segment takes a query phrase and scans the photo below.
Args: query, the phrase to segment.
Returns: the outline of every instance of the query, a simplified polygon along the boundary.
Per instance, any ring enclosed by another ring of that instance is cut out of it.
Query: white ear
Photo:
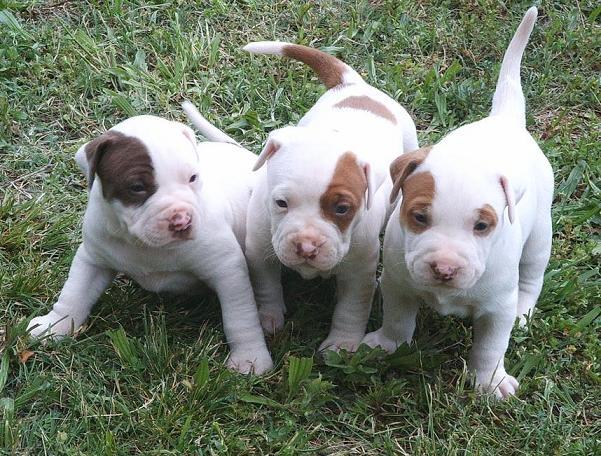
[[[266,161],[270,158],[278,151],[281,146],[279,142],[270,135],[263,149],[258,158],[258,159],[253,168],[253,171],[256,171],[261,168]]]
[[[362,166],[367,182],[366,201],[366,210],[370,209],[373,202],[373,199],[377,190],[375,187],[376,181],[376,177],[372,167],[369,163],[363,163]]]
[[[499,181],[503,190],[505,197],[506,203],[508,210],[508,215],[510,223],[513,224],[515,220],[515,208],[518,203],[523,195],[523,190],[514,189],[509,182],[506,176],[500,176]]]
[[[192,129],[186,125],[180,122],[174,121],[174,122],[177,126],[182,132],[185,137],[190,141],[196,149],[197,143],[196,137]]]
[[[75,155],[75,160],[79,168],[84,175],[89,179],[89,168],[88,161],[85,150],[89,142],[87,142],[79,148]]]

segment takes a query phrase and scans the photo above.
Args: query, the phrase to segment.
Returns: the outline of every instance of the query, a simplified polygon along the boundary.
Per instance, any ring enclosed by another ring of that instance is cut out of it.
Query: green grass
[[[449,130],[487,114],[503,50],[530,2],[396,0],[345,2],[258,1],[24,1],[0,0],[0,285],[0,449],[7,454],[497,454],[597,454],[601,453],[600,240],[600,94],[601,10],[594,1],[544,2],[523,63],[523,83],[528,105],[528,126],[555,169],[554,248],[538,310],[528,330],[514,330],[505,365],[522,382],[518,397],[502,403],[474,395],[463,365],[472,339],[470,323],[425,312],[418,319],[417,346],[388,357],[377,351],[321,359],[314,351],[327,332],[334,297],[332,283],[305,282],[287,276],[287,299],[291,313],[284,331],[269,342],[277,368],[264,378],[238,376],[222,367],[226,354],[218,304],[214,296],[203,300],[153,295],[122,278],[102,297],[84,331],[76,338],[43,346],[25,337],[27,318],[48,311],[60,291],[80,237],[80,223],[87,198],[84,179],[72,159],[78,146],[131,114],[151,113],[184,120],[178,103],[190,97],[211,120],[256,152],[270,130],[298,121],[324,90],[310,71],[299,64],[266,57],[252,58],[239,49],[250,40],[283,39],[323,48],[343,58],[373,84],[395,97],[415,116],[421,143],[433,143]],[[382,311],[375,305],[369,329],[377,328]]]

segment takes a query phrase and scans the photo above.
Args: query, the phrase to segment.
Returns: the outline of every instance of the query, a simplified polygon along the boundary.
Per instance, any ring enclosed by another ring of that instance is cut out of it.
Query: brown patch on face
[[[416,233],[421,233],[427,230],[431,225],[431,207],[435,192],[435,184],[433,176],[430,172],[420,172],[410,177],[404,182],[403,189],[403,197],[400,210],[400,220],[407,228]]]
[[[342,77],[346,69],[345,64],[335,57],[319,50],[300,45],[286,45],[283,49],[283,54],[290,58],[301,61],[313,69],[327,88],[331,88],[343,83]]]
[[[490,204],[485,204],[483,207],[477,210],[477,220],[474,226],[474,233],[479,236],[486,236],[492,232],[495,228],[498,222],[497,214],[494,208]]]
[[[339,158],[331,181],[325,192],[320,199],[320,206],[324,218],[331,221],[343,232],[348,228],[361,204],[367,189],[367,179],[364,171],[361,166],[357,163],[356,156],[351,152],[346,152]],[[343,209],[347,210],[343,213],[341,213]]]
[[[393,186],[390,197],[390,202],[393,203],[396,199],[403,186],[404,183],[409,176],[426,158],[433,146],[428,146],[416,150],[412,152],[406,153],[396,158],[390,165],[390,170],[391,178],[393,182]]]
[[[348,108],[368,111],[395,124],[398,123],[393,113],[382,103],[364,95],[362,96],[351,96],[346,98],[334,105],[334,107],[341,108]]]
[[[89,173],[90,189],[96,175],[101,180],[104,199],[110,200],[117,199],[127,206],[140,206],[157,190],[152,162],[146,146],[138,139],[116,131],[109,131],[87,144],[85,151],[89,166]]]

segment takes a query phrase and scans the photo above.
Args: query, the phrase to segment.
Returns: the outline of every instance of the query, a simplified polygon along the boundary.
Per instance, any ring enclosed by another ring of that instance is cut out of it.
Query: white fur
[[[356,72],[347,66],[342,84],[327,91],[296,126],[276,130],[271,133],[255,168],[267,165],[258,171],[258,183],[249,203],[246,245],[246,253],[262,324],[265,330],[270,333],[282,328],[285,310],[280,277],[281,263],[295,270],[305,278],[336,276],[338,297],[329,335],[321,345],[319,350],[345,348],[354,351],[363,337],[376,283],[376,271],[379,253],[379,235],[386,221],[391,183],[388,171],[389,164],[401,152],[418,148],[415,126],[407,112],[394,100],[364,82]],[[319,201],[331,181],[338,159],[347,151],[353,151],[368,180],[367,195],[351,226],[343,233],[321,213]],[[384,104],[397,118],[396,125],[370,111],[333,107],[339,102],[350,96],[366,95]],[[304,261],[295,252],[295,243],[304,237],[314,239],[320,245],[318,257]],[[245,49],[251,52],[281,55],[285,43],[261,42],[248,44]],[[278,199],[286,200],[289,208],[283,209],[275,204]]]
[[[494,393],[499,398],[515,394],[519,383],[504,369],[504,357],[515,318],[519,317],[522,322],[533,309],[539,296],[551,246],[551,206],[553,191],[553,174],[549,162],[523,125],[524,105],[519,82],[519,61],[536,17],[536,8],[528,11],[508,49],[501,71],[491,116],[457,129],[432,148],[425,160],[414,172],[431,172],[435,183],[435,194],[430,211],[431,227],[418,235],[399,223],[400,205],[395,208],[387,226],[384,243],[384,267],[382,281],[384,308],[383,327],[365,337],[364,342],[371,346],[379,345],[391,352],[400,344],[411,341],[415,326],[415,318],[420,305],[426,304],[443,314],[471,316],[474,322],[474,340],[469,366],[475,373],[478,390]],[[474,231],[478,208],[489,203],[495,210],[499,219],[495,230],[487,236],[478,236]],[[446,285],[437,281],[429,264],[441,259],[460,268],[456,276]],[[504,190],[501,179],[508,185]],[[510,220],[509,210],[514,205]]]
[[[124,272],[146,289],[156,292],[188,293],[200,289],[202,282],[215,290],[221,302],[225,334],[231,349],[228,366],[241,372],[263,373],[273,366],[263,337],[243,252],[246,223],[246,210],[254,178],[251,170],[255,155],[235,145],[212,143],[197,144],[191,130],[183,124],[151,116],[137,116],[116,125],[113,130],[137,138],[145,144],[151,157],[158,189],[141,207],[127,207],[116,200],[108,201],[103,197],[100,179],[96,178],[91,189],[83,226],[83,241],[78,249],[62,292],[49,314],[32,319],[28,327],[33,336],[64,336],[76,330],[86,321],[93,306],[118,272]],[[183,205],[193,213],[191,240],[175,240],[161,220],[164,212]],[[76,154],[78,163],[87,172],[88,167],[84,145]],[[199,175],[194,183],[189,181],[192,174]]]

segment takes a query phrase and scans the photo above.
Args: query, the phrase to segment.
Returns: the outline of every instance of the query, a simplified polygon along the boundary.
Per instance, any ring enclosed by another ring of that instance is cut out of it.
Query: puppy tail
[[[190,121],[204,137],[211,141],[229,143],[242,147],[240,144],[228,135],[216,127],[203,117],[195,106],[191,102],[186,100],[182,104],[182,108]]]
[[[312,48],[300,45],[283,42],[269,41],[261,41],[247,44],[243,49],[254,54],[265,54],[285,56],[302,62],[311,67],[317,74],[319,78],[328,89],[334,87],[341,85],[360,83],[364,82],[360,75],[354,70],[343,62],[335,57],[322,51]]]
[[[496,89],[494,95],[490,116],[501,115],[508,115],[520,122],[521,125],[525,127],[526,123],[525,118],[525,101],[521,85],[520,68],[522,56],[537,18],[537,7],[531,7],[526,13],[514,35],[505,53],[501,67]]]

